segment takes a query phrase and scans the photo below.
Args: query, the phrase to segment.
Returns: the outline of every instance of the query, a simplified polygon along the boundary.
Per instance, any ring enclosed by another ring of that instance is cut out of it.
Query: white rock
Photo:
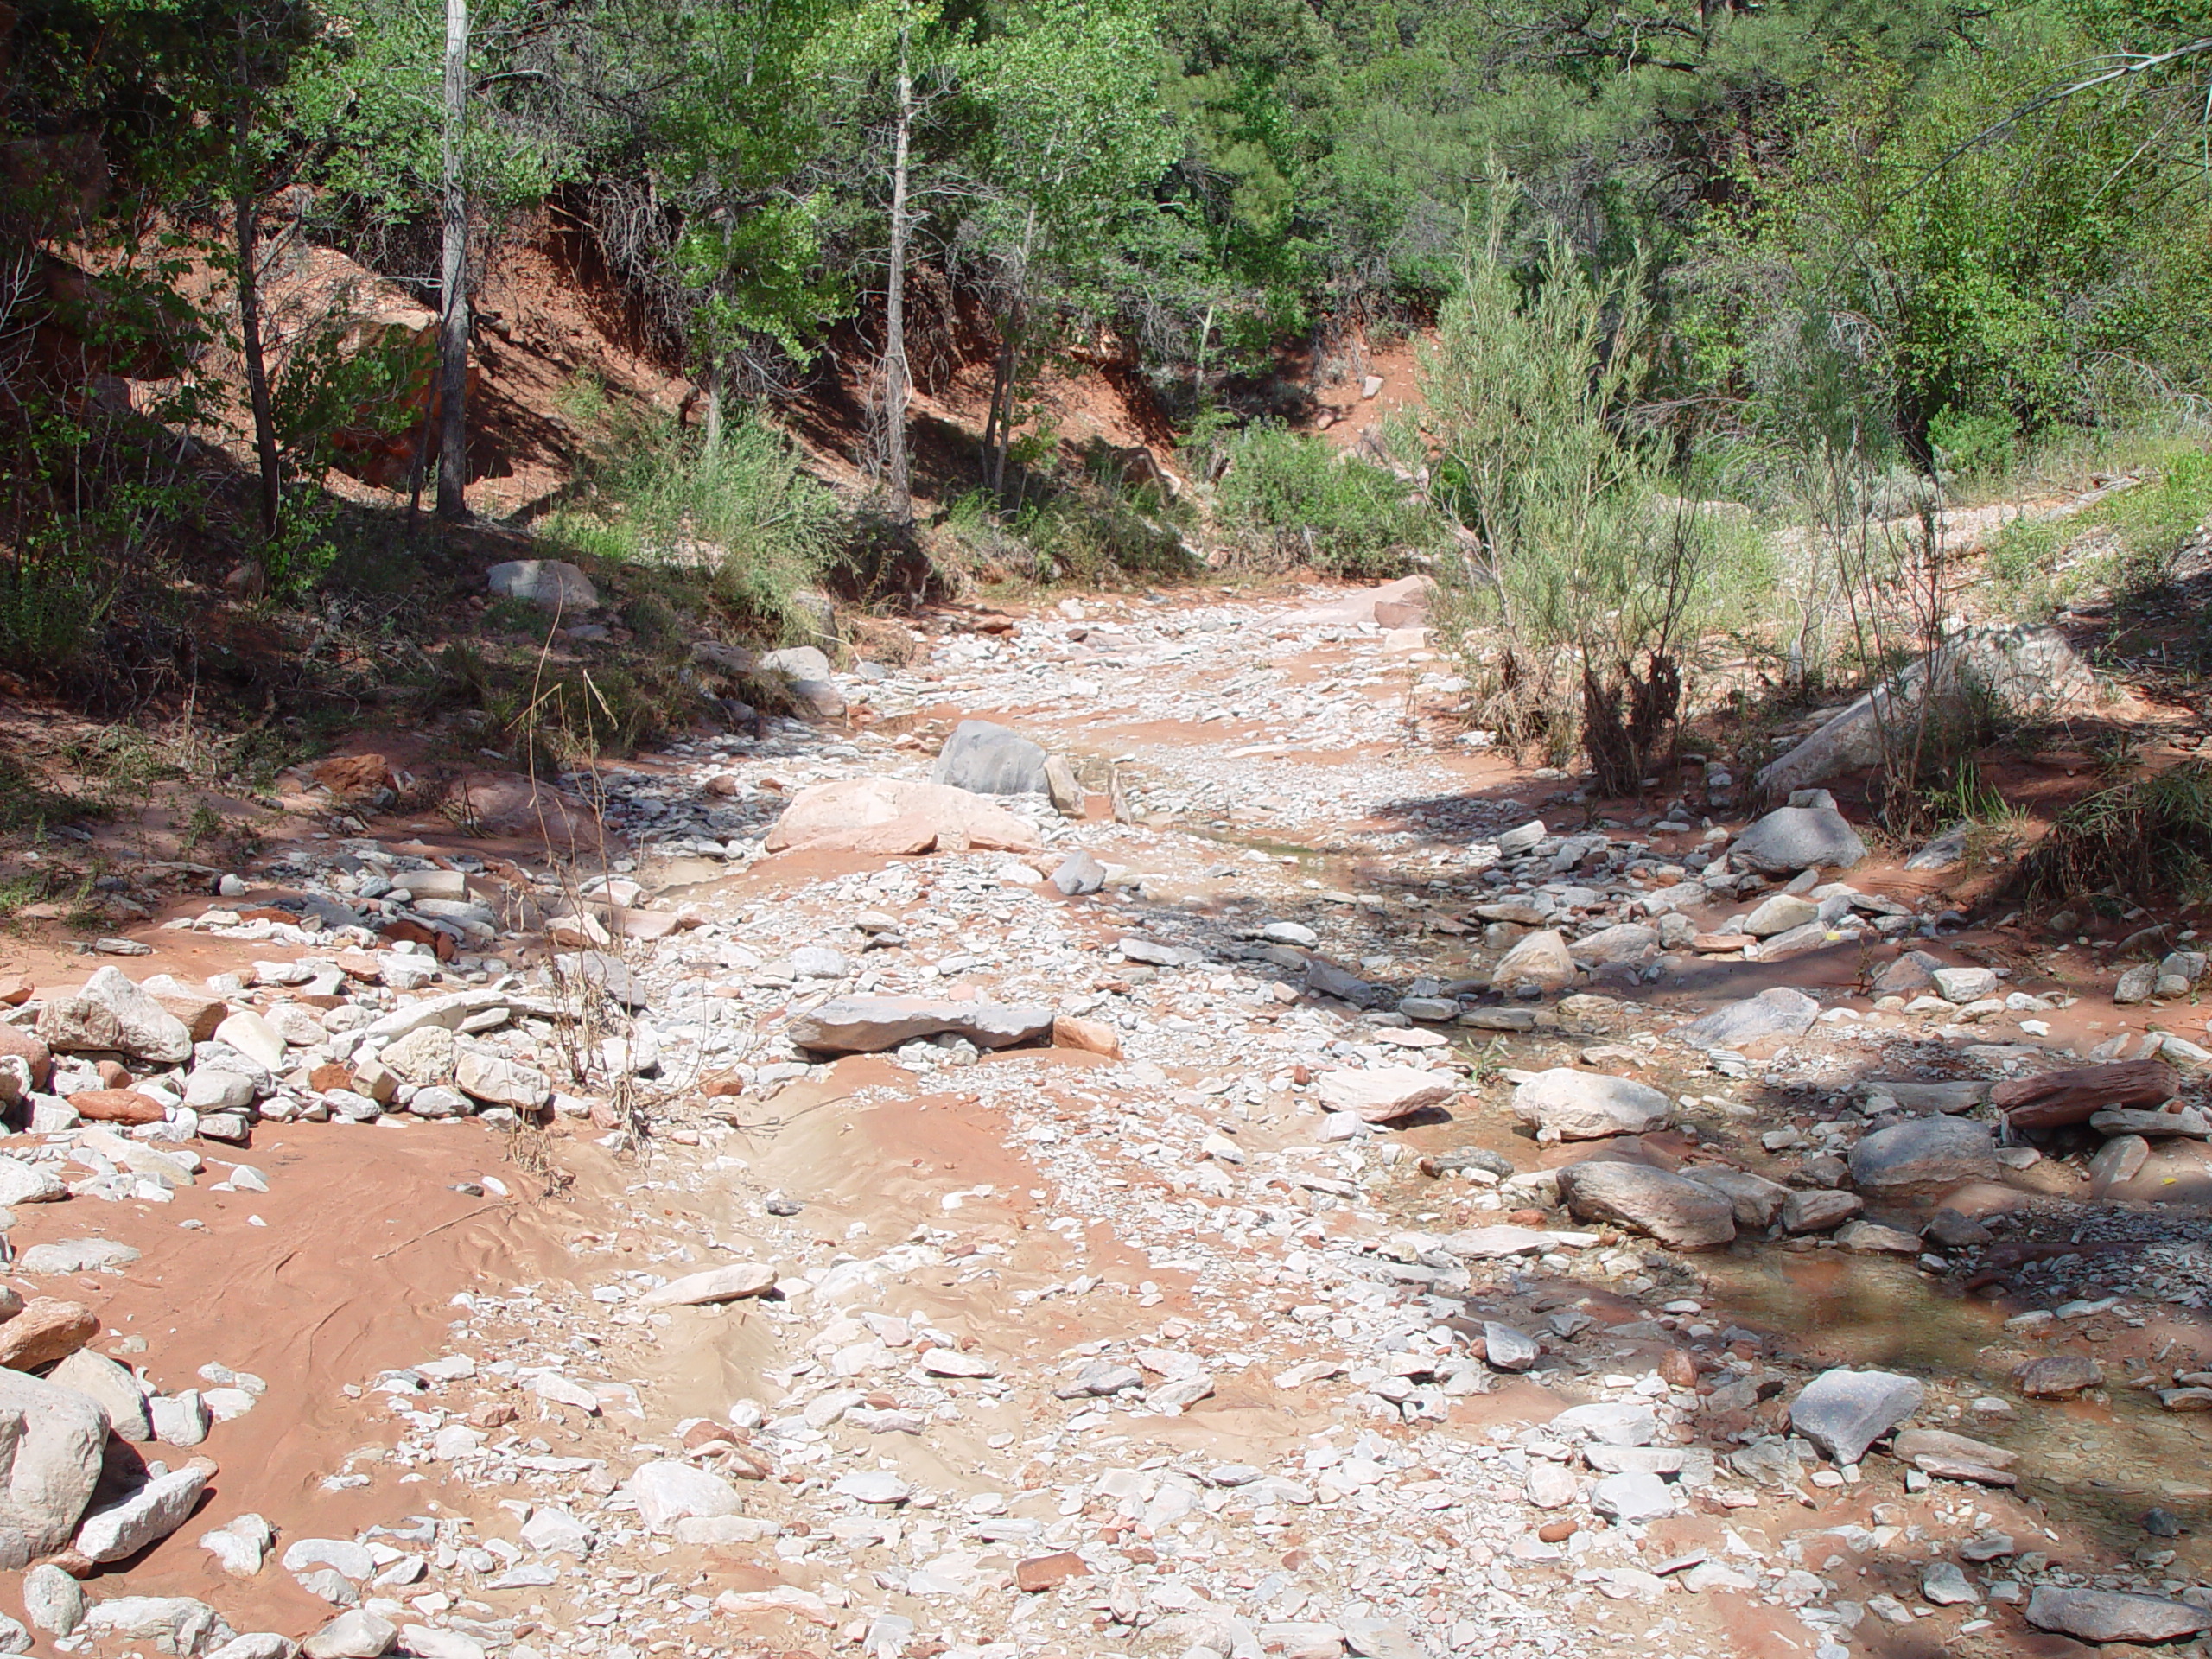
[[[22,1591],[26,1611],[33,1625],[56,1637],[68,1637],[83,1620],[86,1602],[80,1583],[56,1566],[43,1564],[31,1567],[22,1578]]]
[[[231,1014],[217,1027],[213,1039],[230,1046],[269,1072],[283,1071],[286,1045],[283,1037],[257,1014],[245,1008]]]
[[[639,1301],[642,1306],[706,1306],[765,1294],[775,1286],[777,1275],[772,1265],[743,1263],[688,1274],[646,1294]]]
[[[725,1478],[683,1462],[663,1459],[644,1463],[630,1478],[627,1484],[648,1531],[663,1531],[683,1516],[721,1516],[738,1514],[742,1502],[737,1488]]]
[[[273,1530],[265,1519],[258,1514],[250,1512],[238,1516],[226,1524],[202,1534],[198,1541],[200,1547],[212,1554],[225,1573],[237,1577],[251,1577],[261,1571],[273,1542]]]
[[[181,1470],[156,1478],[125,1497],[86,1515],[78,1530],[74,1548],[97,1563],[123,1560],[175,1531],[187,1520],[215,1471],[213,1463],[196,1459]]]
[[[392,1648],[398,1637],[397,1628],[388,1620],[363,1609],[353,1608],[340,1614],[302,1642],[301,1649],[306,1659],[377,1659]]]

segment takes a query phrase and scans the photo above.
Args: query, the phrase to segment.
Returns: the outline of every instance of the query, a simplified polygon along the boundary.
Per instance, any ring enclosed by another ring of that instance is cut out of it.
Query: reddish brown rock
[[[1559,1520],[1546,1523],[1536,1530],[1539,1541],[1548,1543],[1562,1543],[1578,1530],[1578,1523],[1572,1520]]]
[[[1093,1052],[1109,1058],[1121,1058],[1123,1052],[1118,1033],[1104,1022],[1058,1014],[1054,1019],[1052,1032],[1052,1046]]]
[[[151,1097],[128,1088],[109,1088],[69,1096],[69,1103],[87,1121],[137,1125],[162,1122],[165,1115],[164,1108]]]
[[[54,1363],[82,1348],[99,1332],[99,1316],[83,1304],[39,1296],[28,1302],[21,1313],[0,1326],[0,1367],[24,1372]]]
[[[156,994],[155,1000],[162,1008],[183,1023],[194,1044],[212,1040],[216,1028],[230,1012],[227,1004],[219,999],[190,993]]]
[[[1997,1085],[1991,1091],[1990,1101],[2016,1129],[2039,1129],[2085,1122],[2098,1111],[2110,1108],[2156,1107],[2179,1091],[2179,1077],[2164,1062],[2153,1059],[2069,1068]]]
[[[358,949],[349,949],[340,952],[332,959],[335,966],[350,977],[364,982],[380,983],[382,977],[381,967],[373,953]]]
[[[0,976],[0,1006],[18,1007],[28,1001],[35,993],[31,982],[21,976]]]
[[[115,1060],[103,1059],[96,1063],[96,1070],[105,1090],[128,1090],[135,1081],[128,1067]]]
[[[1015,1582],[1017,1589],[1027,1592],[1039,1592],[1076,1578],[1087,1575],[1090,1570],[1079,1554],[1068,1551],[1027,1559],[1018,1563],[1015,1568]]]
[[[476,1407],[469,1414],[468,1421],[474,1427],[486,1430],[504,1427],[516,1421],[518,1413],[514,1405],[503,1402],[488,1402]]]
[[[333,1090],[356,1091],[356,1078],[348,1067],[336,1063],[326,1063],[314,1068],[309,1076],[309,1087],[317,1093]]]
[[[30,1032],[12,1025],[0,1024],[0,1055],[16,1055],[24,1059],[30,1067],[34,1086],[43,1090],[50,1084],[53,1062],[50,1051],[45,1043]]]

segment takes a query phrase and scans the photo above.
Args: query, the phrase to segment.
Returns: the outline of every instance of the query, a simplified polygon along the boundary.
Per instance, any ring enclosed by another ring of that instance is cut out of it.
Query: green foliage
[[[1336,448],[1319,438],[1262,422],[1247,429],[1227,445],[1229,467],[1216,493],[1217,524],[1232,538],[1243,563],[1275,571],[1306,564],[1326,574],[1356,579],[1401,575],[1414,556],[1434,552],[1446,539],[1441,520],[1414,485]]]
[[[2105,898],[2145,906],[2212,901],[2212,765],[2196,760],[2124,782],[2090,796],[2064,813],[2020,868],[2016,882],[2031,902],[2052,906]]]
[[[2177,556],[2212,515],[2212,457],[2193,447],[2163,456],[2154,476],[2112,495],[2078,515],[2062,519],[2023,517],[2006,522],[1992,542],[1986,568],[2008,612],[2045,616],[2087,593],[2106,589],[2141,592],[2166,581]]]
[[[791,442],[763,420],[747,414],[728,423],[715,451],[690,435],[659,426],[626,434],[594,467],[583,506],[560,514],[545,526],[549,537],[601,558],[692,570],[703,575],[717,601],[737,616],[776,631],[798,628],[804,622],[797,595],[820,579],[831,550],[840,515],[834,496],[808,474]]]

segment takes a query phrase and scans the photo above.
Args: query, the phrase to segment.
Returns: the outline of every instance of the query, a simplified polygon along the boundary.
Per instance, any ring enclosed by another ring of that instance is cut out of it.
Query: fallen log
[[[2044,1129],[2085,1122],[2101,1110],[2115,1108],[2156,1107],[2177,1094],[2180,1082],[2172,1067],[2154,1059],[2069,1068],[1997,1085],[1990,1093],[1990,1102],[2015,1129]]]

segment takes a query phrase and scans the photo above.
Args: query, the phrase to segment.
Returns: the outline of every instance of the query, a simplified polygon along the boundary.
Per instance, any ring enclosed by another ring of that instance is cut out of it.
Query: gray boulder
[[[20,1535],[30,1557],[49,1554],[71,1541],[99,1481],[109,1427],[106,1414],[93,1399],[72,1389],[10,1370],[0,1371],[0,1529]]]
[[[1920,1381],[1895,1373],[1837,1369],[1825,1371],[1809,1382],[1790,1405],[1790,1427],[1840,1465],[1856,1465],[1874,1440],[1904,1422],[1919,1408],[1925,1394]]]
[[[833,671],[831,664],[824,652],[816,646],[800,645],[770,652],[760,658],[760,668],[769,672],[781,674],[792,680],[804,682],[822,682],[829,680]]]
[[[1634,1135],[1664,1127],[1671,1115],[1671,1101],[1662,1091],[1631,1079],[1554,1067],[1516,1087],[1513,1109],[1522,1121],[1567,1140],[1588,1140],[1623,1135]]]
[[[516,598],[548,611],[581,612],[596,608],[601,602],[594,586],[576,565],[564,561],[521,560],[494,564],[486,573],[487,587],[495,596]]]
[[[2033,1590],[2024,1612],[2029,1624],[2093,1643],[2169,1642],[2177,1640],[2212,1629],[2212,1612],[2190,1604],[2162,1598],[2114,1592],[2041,1586]]]
[[[932,767],[930,781],[985,795],[1015,795],[1048,792],[1047,753],[1041,746],[1007,727],[982,720],[963,721],[949,737]]]
[[[1990,1129],[1978,1122],[1962,1118],[1940,1116],[1903,1122],[1866,1135],[1852,1150],[1847,1161],[1851,1177],[1859,1187],[1888,1192],[1955,1185],[1971,1179],[1997,1179],[1999,1173]]]
[[[2042,719],[2094,707],[2100,694],[2092,672],[2061,632],[2047,626],[2012,625],[1971,627],[1843,710],[1757,774],[1755,785],[1768,799],[1817,785],[1842,772],[1879,763],[1885,728],[1892,732],[1918,725],[1924,709],[1946,717],[1967,713],[1976,696],[1987,696],[2016,717]]]
[[[1758,938],[1769,938],[1820,919],[1821,906],[1802,896],[1786,893],[1774,894],[1758,906],[1744,920],[1738,931]]]
[[[1753,997],[1726,1004],[1698,1020],[1674,1029],[1671,1034],[1684,1044],[1699,1048],[1732,1047],[1768,1036],[1804,1034],[1819,1017],[1820,1004],[1806,993],[1790,987],[1774,987]]]
[[[1773,810],[1750,826],[1729,849],[1730,860],[1769,874],[1785,875],[1809,868],[1851,868],[1868,855],[1865,843],[1833,805],[1785,806]]]
[[[1066,856],[1050,878],[1052,887],[1065,896],[1076,896],[1096,893],[1103,887],[1108,874],[1103,864],[1086,849],[1077,849]]]
[[[1558,1171],[1559,1189],[1571,1213],[1584,1219],[1617,1222],[1648,1234],[1671,1249],[1694,1251],[1731,1243],[1737,1233],[1732,1201],[1696,1181],[1650,1166],[1622,1161],[1591,1161],[1566,1166]]]

